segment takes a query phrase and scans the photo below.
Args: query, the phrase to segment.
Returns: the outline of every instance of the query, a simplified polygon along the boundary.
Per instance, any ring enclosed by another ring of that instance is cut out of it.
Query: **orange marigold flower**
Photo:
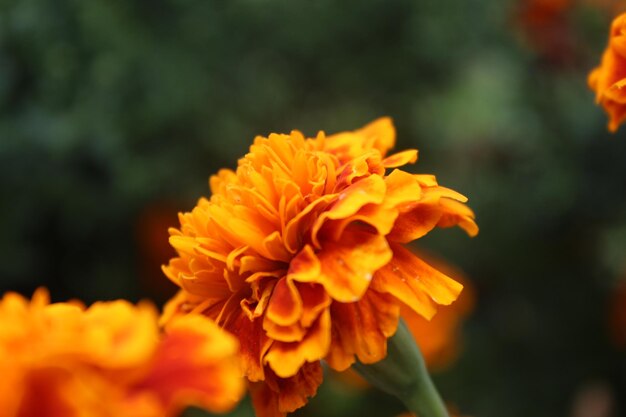
[[[590,88],[596,92],[596,102],[604,107],[609,116],[609,121],[608,128],[611,132],[615,132],[626,117],[626,14],[622,14],[614,19],[610,31],[608,45],[602,56],[601,64],[590,73],[588,80]]]
[[[170,229],[170,242],[179,254],[164,269],[165,274],[182,289],[166,306],[163,321],[191,312],[203,313],[237,336],[241,343],[245,374],[249,380],[253,400],[258,416],[282,416],[304,405],[322,381],[320,359],[325,359],[334,370],[345,370],[357,359],[364,363],[374,363],[386,357],[386,340],[396,331],[401,306],[405,305],[427,318],[433,317],[438,304],[449,304],[457,298],[462,286],[430,266],[402,246],[423,236],[436,227],[460,226],[471,236],[478,232],[473,213],[464,203],[466,198],[453,190],[440,186],[433,175],[414,175],[395,168],[417,161],[417,150],[410,150],[387,156],[395,141],[395,131],[390,119],[382,118],[356,131],[327,136],[322,131],[314,138],[306,139],[299,131],[256,138],[248,153],[239,162],[236,171],[224,169],[210,179],[211,197],[201,199],[191,212],[179,215],[181,229]]]
[[[203,315],[191,315],[172,320],[161,338],[159,333],[156,310],[149,304],[133,305],[124,301],[97,303],[86,309],[78,302],[49,304],[47,292],[38,289],[31,302],[14,293],[7,293],[0,302],[0,417],[158,417],[173,416],[189,405],[197,405],[219,413],[230,410],[243,394],[244,385],[237,356],[238,342]]]

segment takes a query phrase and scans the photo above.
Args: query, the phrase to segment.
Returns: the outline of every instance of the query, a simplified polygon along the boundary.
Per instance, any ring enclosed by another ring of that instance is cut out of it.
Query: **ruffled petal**
[[[316,254],[321,266],[321,272],[317,280],[319,284],[323,285],[330,297],[339,302],[353,302],[359,300],[368,288],[374,273],[391,259],[392,254],[385,237],[356,229],[347,229],[340,241],[335,242],[331,241],[324,242],[323,249]]]
[[[265,361],[276,374],[283,379],[295,375],[305,362],[312,362],[320,360],[327,354],[330,343],[330,313],[327,309],[320,316],[308,331],[302,341],[289,343],[275,341],[265,356]]]
[[[372,288],[378,291],[390,294],[408,306],[417,313],[428,319],[436,313],[436,305],[448,305],[456,299],[464,286],[427,264],[410,251],[398,244],[392,244],[393,258],[388,264],[377,272],[372,284]]]
[[[356,356],[364,364],[379,362],[386,356],[387,339],[395,333],[398,324],[400,308],[394,297],[371,290],[359,301],[354,303],[333,303],[331,307],[332,323],[332,345],[326,360],[334,370],[343,371],[353,364]]]
[[[308,363],[303,366],[295,376],[288,378],[278,378],[269,368],[266,372],[267,377],[264,382],[254,382],[249,384],[250,393],[257,417],[285,417],[288,413],[292,412],[305,405],[310,397],[314,396],[323,379],[322,369],[320,363]]]

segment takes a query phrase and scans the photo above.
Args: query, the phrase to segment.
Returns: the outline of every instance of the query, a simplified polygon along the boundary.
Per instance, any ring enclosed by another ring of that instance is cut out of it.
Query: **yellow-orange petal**
[[[331,220],[344,219],[355,214],[363,207],[368,204],[381,204],[385,197],[386,185],[383,179],[379,176],[370,176],[355,183],[348,187],[339,194],[336,200],[327,210],[321,214],[313,226],[311,234],[313,242],[318,248],[320,247],[318,233],[327,220]]]
[[[434,315],[437,304],[448,305],[456,300],[461,291],[463,286],[436,269],[431,267],[407,249],[397,244],[392,244],[393,259],[387,266],[378,271],[372,284],[372,288],[382,292],[391,294],[419,314],[428,319]]]
[[[382,165],[386,168],[394,168],[398,167],[403,166],[409,163],[416,163],[418,156],[418,151],[414,149],[411,149],[394,154],[382,160]]]
[[[400,214],[397,219],[392,230],[386,237],[391,241],[405,243],[410,242],[424,236],[429,232],[436,227],[443,214],[440,208],[433,204],[421,204],[409,212]]]
[[[288,326],[296,323],[303,313],[302,300],[294,282],[286,277],[279,279],[275,286],[268,305],[266,313],[266,317],[273,322],[282,326]]]
[[[321,272],[317,280],[319,284],[323,285],[330,297],[339,302],[353,302],[359,300],[368,288],[374,273],[391,259],[392,254],[385,237],[356,229],[349,228],[344,233],[340,241],[335,242],[331,241],[324,242],[323,249],[316,254],[321,266]]]
[[[378,362],[386,356],[387,339],[394,334],[397,328],[399,317],[399,306],[393,297],[370,289],[362,299],[354,303],[333,303],[331,309],[333,330],[332,335],[333,339],[329,353],[326,360],[333,369],[343,371],[353,364],[356,357],[365,364]]]
[[[311,327],[302,341],[289,343],[276,341],[272,344],[265,357],[265,361],[276,374],[278,376],[282,378],[287,378],[295,375],[302,366],[307,362],[319,361],[327,354],[330,344],[331,339],[330,330],[330,312],[326,309]]]

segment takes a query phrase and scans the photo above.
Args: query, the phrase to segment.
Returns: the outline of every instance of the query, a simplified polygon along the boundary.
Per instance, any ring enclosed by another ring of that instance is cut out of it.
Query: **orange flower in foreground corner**
[[[596,92],[596,102],[604,107],[609,116],[609,122],[608,127],[611,132],[615,132],[618,128],[620,124],[626,120],[626,14],[623,14],[614,19],[610,30],[608,46],[603,54],[600,66],[594,69],[590,74],[588,80],[590,88]]]
[[[395,141],[395,131],[389,118],[382,118],[356,131],[327,136],[320,132],[315,139],[306,139],[299,131],[256,138],[247,155],[240,159],[236,171],[222,170],[210,179],[211,199],[202,198],[191,212],[180,215],[181,230],[171,229],[170,242],[180,255],[164,267],[165,274],[182,289],[166,306],[163,322],[190,312],[203,313],[237,336],[240,341],[244,365],[257,415],[261,417],[282,416],[304,405],[322,381],[321,359],[325,359],[334,370],[345,370],[358,360],[366,364],[378,362],[386,356],[386,340],[396,332],[401,306],[405,305],[428,319],[434,315],[438,304],[447,305],[456,299],[463,286],[429,266],[402,245],[422,237],[434,228],[458,225],[472,236],[478,232],[473,213],[464,203],[467,199],[455,191],[439,186],[433,175],[414,175],[395,168],[417,161],[417,150],[411,150],[385,156]]]
[[[133,305],[124,301],[96,303],[87,310],[78,303],[49,304],[47,292],[38,289],[31,302],[16,294],[8,292],[0,302],[0,417],[157,417],[174,416],[188,405],[197,405],[215,412],[225,412],[234,407],[243,394],[244,385],[237,356],[237,341],[206,318],[199,315],[191,315],[172,320],[161,339],[157,325],[157,312],[150,304]]]

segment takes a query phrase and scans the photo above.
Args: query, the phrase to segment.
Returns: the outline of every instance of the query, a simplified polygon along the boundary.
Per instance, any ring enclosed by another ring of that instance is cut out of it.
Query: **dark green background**
[[[455,366],[435,377],[443,395],[465,414],[480,417],[569,417],[582,393],[594,387],[612,396],[613,416],[626,413],[621,395],[626,387],[624,352],[612,344],[608,334],[609,300],[626,269],[626,128],[612,137],[606,130],[606,118],[586,85],[586,74],[600,59],[611,15],[589,4],[570,8],[537,40],[519,25],[519,3],[505,0],[291,1],[253,0],[0,0],[0,288],[29,294],[38,286],[48,286],[55,301],[76,297],[87,300],[149,297],[161,303],[172,290],[140,279],[143,239],[137,226],[154,206],[189,210],[199,196],[208,194],[207,177],[221,167],[233,167],[255,135],[299,129],[308,134],[353,129],[383,114],[394,118],[398,131],[398,149],[417,147],[421,154],[415,172],[436,173],[441,183],[468,195],[482,231],[472,240],[456,230],[437,231],[419,243],[464,269],[478,291],[477,307],[464,328],[464,353]],[[329,381],[302,415],[392,417],[402,408],[393,399],[374,392],[361,393]],[[155,265],[153,283],[164,282]],[[236,415],[251,415],[245,404]]]

